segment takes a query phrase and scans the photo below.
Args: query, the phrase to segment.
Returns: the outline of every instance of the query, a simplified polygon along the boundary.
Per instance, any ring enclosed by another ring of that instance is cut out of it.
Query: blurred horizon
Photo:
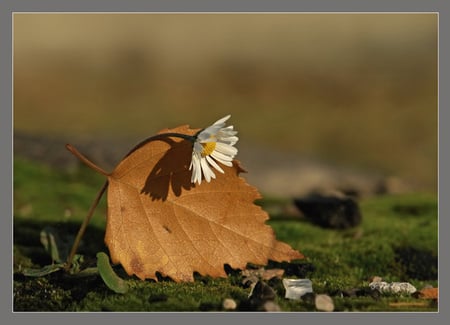
[[[269,156],[272,149],[352,167],[375,170],[412,180],[428,190],[437,192],[438,117],[438,16],[434,14],[312,14],[21,14],[13,15],[14,67],[14,131],[29,134],[86,139],[95,138],[128,138],[135,143],[163,129],[188,124],[194,128],[204,127],[231,113],[230,123],[238,130],[243,147],[265,147]]]

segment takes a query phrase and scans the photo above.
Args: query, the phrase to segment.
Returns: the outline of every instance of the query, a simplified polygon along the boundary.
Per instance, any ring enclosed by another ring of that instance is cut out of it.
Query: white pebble
[[[317,310],[328,312],[332,312],[334,309],[334,303],[331,297],[327,295],[323,294],[317,294],[315,298],[315,305]]]
[[[284,287],[286,290],[285,294],[285,298],[290,299],[296,300],[300,300],[303,295],[307,293],[311,293],[313,292],[311,280],[307,279],[283,279],[283,283]]]
[[[417,291],[417,290],[414,286],[407,282],[395,282],[389,283],[381,281],[377,282],[370,282],[369,286],[372,290],[376,290],[380,292],[381,293],[404,293],[411,294]]]
[[[225,298],[223,302],[223,308],[226,310],[235,310],[237,306],[236,301],[230,298]]]

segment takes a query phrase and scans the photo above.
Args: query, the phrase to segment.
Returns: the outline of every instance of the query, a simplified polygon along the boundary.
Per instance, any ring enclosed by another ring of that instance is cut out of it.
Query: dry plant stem
[[[109,181],[106,181],[101,189],[98,193],[93,203],[88,212],[88,213],[81,226],[74,241],[65,266],[66,271],[70,269],[74,256],[77,250],[80,243],[82,237],[92,217],[93,213],[106,189]],[[110,174],[105,171],[93,163],[80,153],[76,148],[69,144],[66,144],[66,148],[79,159],[89,167],[103,175],[107,176]]]
[[[106,181],[100,191],[98,192],[96,197],[88,212],[88,213],[83,222],[78,232],[73,244],[65,266],[66,272],[70,269],[72,262],[81,240],[90,221],[93,215],[93,213],[106,189],[108,185],[108,181]]]
[[[66,148],[79,159],[89,167],[96,171],[105,176],[107,176],[110,174],[93,163],[80,153],[76,148],[69,144],[66,144]]]

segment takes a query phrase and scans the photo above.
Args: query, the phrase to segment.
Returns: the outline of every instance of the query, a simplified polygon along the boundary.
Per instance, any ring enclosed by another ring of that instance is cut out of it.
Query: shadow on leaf
[[[188,141],[176,142],[170,139],[164,139],[170,146],[170,148],[155,165],[148,176],[141,192],[149,195],[153,201],[158,200],[166,201],[171,190],[176,197],[181,195],[183,189],[185,190],[189,190],[195,185],[191,183],[191,172],[189,169],[192,153],[192,144]]]

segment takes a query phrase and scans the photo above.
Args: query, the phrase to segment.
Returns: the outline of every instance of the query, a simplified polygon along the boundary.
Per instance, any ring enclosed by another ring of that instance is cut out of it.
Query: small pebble
[[[404,293],[411,294],[417,291],[417,290],[414,286],[407,282],[395,282],[389,283],[381,281],[376,281],[378,282],[372,282],[368,285],[372,290],[376,290],[380,292],[381,293]]]
[[[264,311],[269,312],[277,312],[281,311],[281,310],[280,306],[273,301],[266,301],[263,306]]]
[[[285,298],[289,299],[298,300],[305,294],[308,293],[313,292],[311,280],[307,279],[283,279],[283,283],[284,287],[286,290],[285,294]]]
[[[236,301],[230,298],[225,298],[223,302],[223,309],[226,310],[235,310],[237,308],[237,304]]]
[[[382,280],[382,278],[378,276],[373,276],[371,280],[371,282],[381,282]]]
[[[315,298],[315,303],[316,309],[321,311],[330,312],[334,311],[334,303],[331,297],[327,295],[323,294],[317,294]]]

